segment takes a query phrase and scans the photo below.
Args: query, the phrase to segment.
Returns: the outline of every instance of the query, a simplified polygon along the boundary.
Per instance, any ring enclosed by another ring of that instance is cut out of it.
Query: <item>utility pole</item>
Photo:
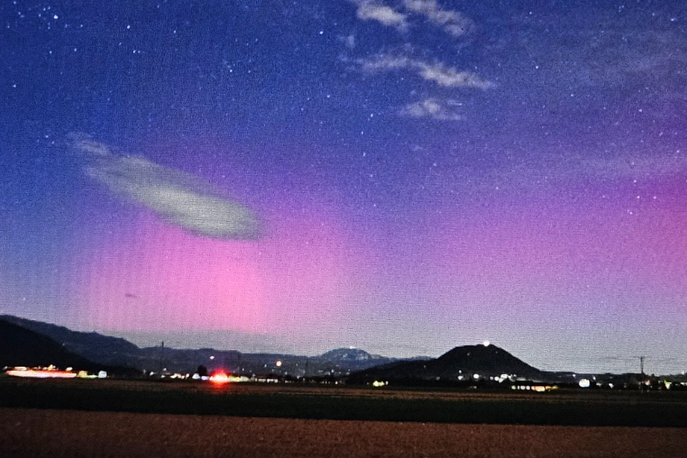
[[[164,341],[161,342],[160,352],[159,371],[160,376],[161,378],[164,371]]]
[[[640,384],[640,391],[644,391],[646,387],[645,382],[644,364],[645,356],[638,356],[638,357],[640,361],[640,371],[641,375]]]

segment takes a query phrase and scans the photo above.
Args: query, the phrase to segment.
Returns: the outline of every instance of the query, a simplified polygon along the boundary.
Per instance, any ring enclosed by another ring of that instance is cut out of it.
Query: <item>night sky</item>
[[[0,7],[0,312],[126,338],[138,344],[276,351],[315,355],[345,345],[389,356],[438,355],[454,347],[488,340],[539,368],[556,370],[637,371],[643,354],[649,374],[687,371],[687,6],[684,2],[620,1],[278,0],[97,2],[6,0]]]

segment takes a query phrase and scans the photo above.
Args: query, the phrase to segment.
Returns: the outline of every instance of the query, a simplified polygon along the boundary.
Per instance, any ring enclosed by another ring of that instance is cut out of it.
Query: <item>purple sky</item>
[[[685,8],[660,4],[567,3],[487,2],[477,6],[434,0],[341,0],[300,4],[254,0],[235,6],[213,1],[200,8],[175,1],[143,6],[75,6],[68,2],[17,1],[0,8],[1,97],[0,206],[0,312],[129,338],[138,344],[276,351],[317,354],[343,345],[391,356],[438,355],[453,347],[488,340],[541,369],[635,372],[644,354],[648,373],[687,371],[687,138],[684,127],[687,44]]]

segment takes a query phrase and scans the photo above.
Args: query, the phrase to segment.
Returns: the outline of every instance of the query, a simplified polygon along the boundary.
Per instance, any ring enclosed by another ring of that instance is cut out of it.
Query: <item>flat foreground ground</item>
[[[687,448],[687,428],[607,427],[449,424],[264,418],[157,414],[14,408],[0,408],[0,450],[3,457],[196,457],[394,457],[398,456],[421,457],[553,457],[683,457]]]
[[[165,383],[150,381],[106,380],[26,380],[6,377],[0,379],[0,408],[33,408],[53,410],[101,411],[155,414],[204,415],[322,420],[379,421],[429,423],[526,425],[559,426],[687,427],[687,392],[665,390],[648,393],[607,390],[560,390],[548,393],[522,393],[507,391],[396,388],[380,390],[362,387],[311,386],[296,384],[275,384],[271,386],[250,384],[230,384],[218,386],[209,383],[181,382]]]

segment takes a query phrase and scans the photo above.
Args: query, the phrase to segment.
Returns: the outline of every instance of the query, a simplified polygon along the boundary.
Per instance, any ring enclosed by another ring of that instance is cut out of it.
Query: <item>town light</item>
[[[229,383],[229,376],[224,372],[219,371],[213,374],[209,379],[212,383],[219,384],[224,384]]]

